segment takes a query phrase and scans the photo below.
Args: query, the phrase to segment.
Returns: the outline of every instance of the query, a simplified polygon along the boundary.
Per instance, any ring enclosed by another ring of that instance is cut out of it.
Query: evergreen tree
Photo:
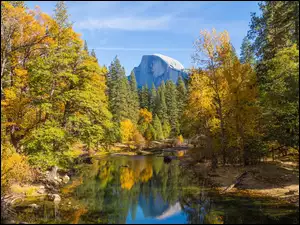
[[[125,75],[125,71],[123,67],[121,65],[119,60],[116,55],[114,60],[109,67],[108,80],[110,110],[114,116],[114,121],[116,122],[120,122],[125,119],[129,118],[128,115],[129,115],[128,102],[129,92],[130,88]]]
[[[155,131],[155,140],[160,140],[164,139],[163,131],[161,122],[158,116],[156,114],[153,121],[153,127]]]
[[[262,13],[259,17],[253,14],[248,34],[248,38],[254,40],[253,47],[258,58],[256,70],[259,88],[260,104],[264,112],[262,120],[265,122],[264,126],[265,128],[266,140],[277,141],[284,146],[294,146],[298,144],[297,132],[292,128],[291,124],[296,124],[298,119],[294,105],[299,105],[299,98],[291,97],[290,93],[300,93],[297,85],[293,84],[299,77],[299,68],[295,69],[300,61],[294,56],[299,55],[299,1],[272,1],[274,2],[264,1],[258,4]]]
[[[255,62],[255,58],[254,53],[252,49],[251,43],[247,36],[245,37],[244,38],[241,47],[241,54],[240,59],[242,63],[248,63],[252,66],[254,66]]]
[[[84,51],[86,51],[88,53],[89,52],[87,42],[85,39],[84,44]]]
[[[149,106],[150,110],[152,113],[153,115],[155,112],[155,110],[156,106],[155,108],[156,99],[157,95],[156,90],[154,83],[152,83],[152,85],[149,102]]]
[[[158,88],[157,103],[157,114],[161,121],[163,123],[168,121],[167,108],[165,94],[165,84],[163,80],[161,84]]]
[[[265,60],[273,58],[278,51],[286,47],[290,47],[295,43],[299,49],[299,1],[264,1],[259,3],[259,7],[262,12],[261,16],[257,16],[253,12],[250,27],[248,34],[249,39],[255,40],[253,46],[256,53],[259,58]]]
[[[178,111],[176,97],[177,99],[176,87],[174,83],[170,80],[169,79],[166,83],[166,100],[167,110],[168,120],[171,126],[171,134],[172,136],[176,136],[177,135],[179,131],[178,118]]]
[[[132,122],[137,123],[139,115],[139,99],[136,80],[133,70],[130,75],[130,92],[128,101],[129,101],[130,114]]]
[[[178,79],[177,90],[177,99],[178,117],[180,119],[182,117],[187,100],[187,90],[184,82],[181,76],[180,75]]]
[[[58,23],[59,27],[64,29],[67,28],[71,27],[72,24],[69,21],[69,16],[67,12],[67,7],[64,1],[58,1],[54,10],[55,12],[54,16],[54,20]]]
[[[149,109],[149,90],[147,84],[144,86],[143,86],[140,92],[140,108],[144,108]]]
[[[97,63],[98,61],[98,60],[96,56],[96,54],[94,50],[95,49],[92,49],[91,54],[92,57],[96,59]]]
[[[163,135],[165,139],[169,138],[170,137],[171,127],[168,121],[166,119],[163,123],[162,127],[163,131]]]

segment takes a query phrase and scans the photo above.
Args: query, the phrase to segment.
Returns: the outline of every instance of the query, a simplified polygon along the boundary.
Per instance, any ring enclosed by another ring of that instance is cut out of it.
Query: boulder
[[[35,209],[39,208],[39,205],[35,204],[31,204],[28,206]]]
[[[49,194],[48,196],[49,200],[53,201],[57,203],[61,201],[61,197],[57,194]]]
[[[171,162],[172,160],[173,159],[169,156],[164,156],[164,163],[168,163],[167,164]]]
[[[62,180],[63,180],[63,181],[65,184],[69,182],[70,179],[68,175],[65,175]]]

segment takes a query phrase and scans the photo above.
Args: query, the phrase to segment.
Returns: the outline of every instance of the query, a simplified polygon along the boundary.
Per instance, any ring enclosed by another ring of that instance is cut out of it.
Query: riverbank
[[[218,167],[215,172],[206,169],[204,165],[206,163],[196,163],[188,157],[182,161],[195,171],[201,173],[205,172],[215,190],[216,190],[222,195],[231,195],[255,197],[270,197],[299,206],[299,162],[295,161],[267,161],[259,163],[260,164],[245,167],[241,166],[228,165]],[[206,162],[207,166],[209,166],[209,162]]]

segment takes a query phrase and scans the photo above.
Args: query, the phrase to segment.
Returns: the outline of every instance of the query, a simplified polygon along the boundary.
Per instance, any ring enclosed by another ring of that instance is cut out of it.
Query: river
[[[71,178],[70,182],[61,189],[62,201],[57,204],[41,199],[33,198],[15,207],[16,213],[16,221],[25,221],[29,223],[126,223],[130,224],[139,223],[161,223],[165,224],[188,223],[206,224],[237,223],[299,223],[298,208],[289,205],[279,204],[274,200],[267,198],[255,198],[219,195],[212,189],[208,178],[204,175],[195,174],[193,170],[182,167],[179,160],[173,160],[169,163],[165,163],[162,157],[152,156],[110,156],[99,159],[93,159],[93,164],[84,164],[79,166],[80,172]],[[26,207],[30,202],[39,205],[37,209]],[[203,174],[205,174],[205,167],[203,167]]]

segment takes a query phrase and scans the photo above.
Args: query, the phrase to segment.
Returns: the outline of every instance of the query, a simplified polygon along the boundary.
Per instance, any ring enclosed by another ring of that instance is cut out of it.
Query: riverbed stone
[[[48,197],[49,199],[57,203],[61,201],[61,197],[57,194],[49,194]]]
[[[35,209],[39,208],[39,205],[35,204],[31,204],[28,206]]]
[[[65,184],[69,182],[70,178],[68,175],[66,175],[62,178],[64,179],[62,179]]]

